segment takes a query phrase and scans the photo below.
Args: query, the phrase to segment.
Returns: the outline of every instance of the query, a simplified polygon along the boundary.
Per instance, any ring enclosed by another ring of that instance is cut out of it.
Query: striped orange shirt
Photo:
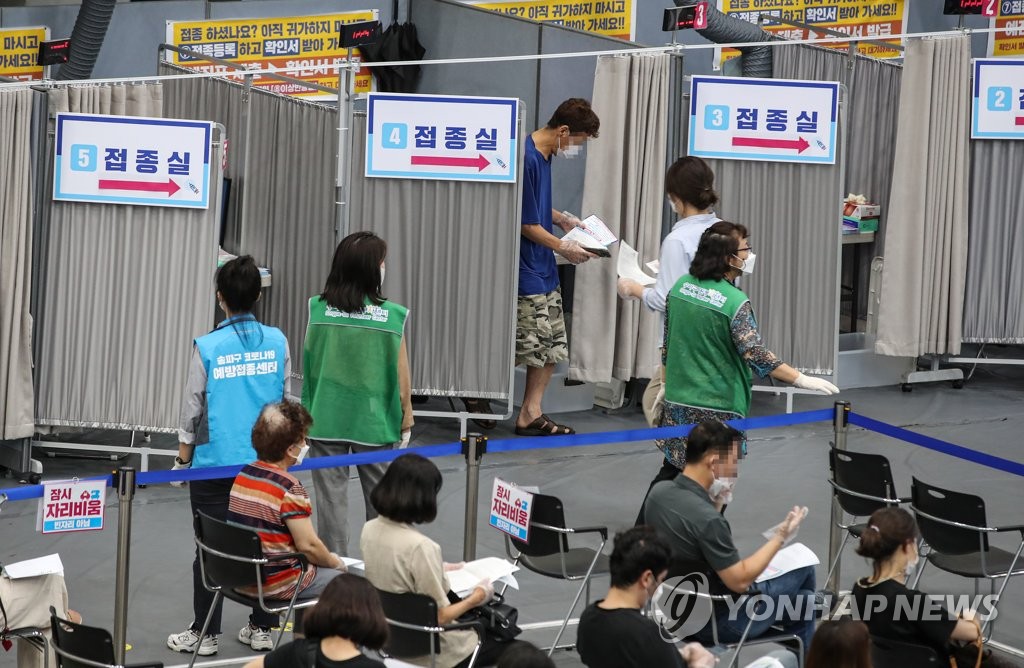
[[[297,478],[286,471],[266,462],[258,461],[244,466],[235,479],[230,494],[227,522],[254,530],[259,534],[264,556],[298,552],[285,520],[311,517],[312,511],[309,495]],[[264,567],[263,593],[266,599],[286,599],[292,596],[299,577],[299,561],[294,558],[270,563]],[[315,576],[316,566],[310,565],[300,589],[309,586]],[[241,593],[253,596],[258,595],[255,587],[238,588]]]

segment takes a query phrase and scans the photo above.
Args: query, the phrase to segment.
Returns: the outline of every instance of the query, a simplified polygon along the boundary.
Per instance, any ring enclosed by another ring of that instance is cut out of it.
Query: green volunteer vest
[[[669,293],[667,350],[665,374],[665,400],[676,404],[737,413],[746,416],[751,400],[750,370],[737,351],[731,336],[731,323],[738,310],[749,298],[726,280],[699,280],[690,275],[683,275]]]
[[[397,442],[401,439],[402,408],[398,373],[400,348],[408,311],[404,306],[387,301],[378,306],[368,303],[360,313],[346,313],[329,306],[320,296],[309,299],[309,319],[304,346],[302,403],[311,414],[314,421],[309,434],[311,438],[349,441],[369,445],[383,445]]]

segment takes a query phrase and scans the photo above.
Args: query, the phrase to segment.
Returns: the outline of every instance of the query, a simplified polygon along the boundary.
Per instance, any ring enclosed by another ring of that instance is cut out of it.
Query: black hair
[[[849,619],[834,621],[823,621],[815,632],[806,657],[805,668],[871,668],[871,644],[868,626],[863,622]]]
[[[714,190],[714,173],[708,164],[700,158],[695,156],[686,156],[675,161],[669,168],[666,175],[666,191],[678,199],[693,206],[702,211],[707,210],[718,202],[718,196]]]
[[[215,280],[215,285],[226,307],[234,314],[250,313],[261,294],[261,279],[259,271],[254,259],[249,255],[243,255],[230,260],[217,270]]]
[[[671,558],[671,550],[667,543],[649,526],[636,526],[615,535],[614,546],[609,562],[612,587],[623,589],[630,587],[640,579],[644,572],[651,571],[656,577],[667,571]]]
[[[553,114],[547,124],[547,128],[556,129],[564,125],[568,127],[570,134],[584,133],[591,138],[599,137],[600,120],[592,108],[588,100],[580,98],[571,98],[562,102]]]
[[[686,450],[686,464],[696,464],[708,453],[716,453],[722,456],[726,456],[734,446],[738,448],[738,444],[743,438],[742,432],[722,422],[715,420],[705,420],[694,426],[688,436]]]
[[[526,641],[517,640],[509,644],[497,661],[496,668],[556,668],[556,664],[545,652],[534,645]]]
[[[301,403],[286,399],[280,402],[265,404],[252,428],[251,441],[259,460],[272,463],[281,461],[285,456],[289,447],[303,443],[313,422],[311,415]]]
[[[333,578],[319,596],[318,601],[305,615],[303,621],[304,633],[310,639],[321,639],[332,636],[339,636],[367,649],[378,650],[384,647],[388,634],[388,626],[377,591],[365,578],[346,573],[342,573]]]
[[[856,549],[857,554],[873,560],[874,571],[876,576],[880,573],[882,562],[888,559],[908,541],[915,541],[918,536],[918,529],[914,517],[904,509],[896,507],[886,507],[875,511],[870,517]]]
[[[718,221],[705,230],[700,239],[698,247],[690,267],[689,273],[696,278],[702,280],[723,280],[733,267],[729,263],[729,258],[735,256],[739,251],[741,241],[749,236],[746,227],[740,224],[724,221]]]
[[[407,453],[396,458],[388,467],[383,477],[371,492],[370,501],[374,509],[381,515],[393,521],[414,524],[428,523],[433,521],[437,514],[437,496],[442,486],[443,479],[439,470],[433,462],[419,454]]]
[[[362,312],[368,300],[375,305],[380,305],[385,299],[381,293],[382,280],[380,266],[387,254],[387,243],[373,232],[361,231],[350,234],[338,244],[333,259],[331,269],[321,296],[330,306],[348,313]]]

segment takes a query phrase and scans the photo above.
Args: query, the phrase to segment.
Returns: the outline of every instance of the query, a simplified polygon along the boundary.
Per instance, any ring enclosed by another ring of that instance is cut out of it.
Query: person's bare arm
[[[409,359],[405,336],[403,336],[401,342],[399,354],[399,367],[398,369],[400,393],[403,415],[401,431],[410,430],[414,423],[414,419],[411,398],[411,377]]]
[[[330,552],[318,536],[309,517],[300,517],[285,519],[285,524],[291,534],[297,550],[307,557],[312,565],[344,570],[344,564],[340,557]]]
[[[263,668],[264,664],[264,657],[260,656],[245,664],[244,668]]]
[[[797,530],[806,513],[806,508],[794,507],[787,515],[785,519],[770,539],[753,554],[725,569],[716,572],[724,584],[732,591],[736,593],[742,593],[749,589],[759,575],[763,572],[777,552],[783,547],[785,540]]]
[[[472,593],[464,599],[460,601],[438,609],[438,621],[441,626],[452,622],[470,610],[487,602],[493,593],[493,587],[489,585],[490,590],[485,589],[482,582],[480,585],[473,589]]]
[[[971,619],[959,618],[950,637],[951,640],[972,642],[981,636],[980,626],[976,620]]]

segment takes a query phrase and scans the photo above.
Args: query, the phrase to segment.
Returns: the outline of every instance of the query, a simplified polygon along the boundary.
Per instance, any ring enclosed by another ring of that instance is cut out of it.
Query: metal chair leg
[[[223,598],[223,594],[218,590],[215,595],[199,635],[195,650],[193,652],[187,668],[193,668],[196,659],[203,640],[205,636],[215,610],[218,604]]]
[[[585,589],[589,585],[589,581],[596,563],[600,556],[600,551],[596,551],[591,563],[584,577],[584,581],[578,590],[575,596],[571,606],[566,615],[552,645],[547,652],[550,657],[558,646],[558,642],[566,627]]]
[[[825,579],[825,583],[831,582],[833,573],[840,561],[842,553],[848,542],[851,536],[850,532],[846,529],[844,538],[837,553],[835,558],[832,563]]]

